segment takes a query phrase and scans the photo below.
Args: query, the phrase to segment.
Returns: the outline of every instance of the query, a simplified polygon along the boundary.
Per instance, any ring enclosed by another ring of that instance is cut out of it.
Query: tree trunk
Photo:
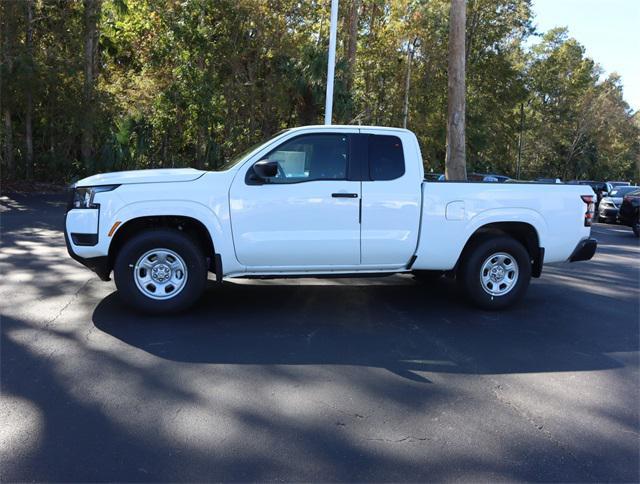
[[[85,168],[90,169],[92,164],[93,148],[94,104],[95,99],[94,92],[97,42],[98,38],[98,30],[97,26],[101,5],[101,0],[83,0],[84,6],[84,72],[82,128],[81,137],[81,155]]]
[[[465,0],[451,0],[449,33],[448,88],[448,110],[446,156],[445,161],[445,175],[447,180],[466,180],[465,125],[465,36],[466,14]]]
[[[14,4],[11,2],[7,2],[2,5],[3,9],[3,17],[0,22],[4,22],[2,35],[3,33],[4,38],[0,38],[1,42],[2,59],[7,79],[11,80],[13,75],[12,40],[12,35],[11,31],[13,10]],[[13,145],[12,111],[10,103],[5,101],[2,107],[2,114],[4,126],[4,159],[6,166],[6,176],[10,179],[15,176],[15,157]],[[3,85],[5,92],[3,99],[11,99],[7,93],[8,89],[6,85]]]
[[[468,0],[469,4],[466,13],[469,13],[471,17],[466,34],[466,44],[465,61],[467,65],[471,64],[469,56],[473,49],[473,46],[475,35],[481,22],[481,12],[476,0]]]
[[[525,118],[524,109],[524,103],[521,103],[520,108],[520,121],[518,143],[518,149],[516,171],[516,179],[520,180],[521,166],[522,153],[524,130],[524,122]]]
[[[5,138],[4,146],[5,150],[5,159],[7,167],[7,177],[11,179],[15,176],[15,162],[13,144],[12,119],[11,110],[6,106],[4,112]]]
[[[202,170],[205,166],[207,148],[206,141],[206,132],[205,127],[202,120],[198,120],[199,125],[197,129],[197,133],[196,160],[196,168]]]
[[[33,107],[33,82],[34,78],[33,74],[34,70],[33,47],[33,0],[26,0],[26,38],[28,79],[26,84],[25,115],[25,142],[26,146],[25,161],[25,178],[30,181],[33,177],[34,166],[33,159],[33,133],[32,129]]]
[[[355,75],[355,66],[357,47],[358,24],[359,14],[360,0],[352,0],[349,13],[348,28],[348,40],[346,54],[348,64],[346,84],[347,91],[351,94],[353,83],[353,79]]]
[[[376,1],[369,2],[370,12],[368,20],[369,24],[368,27],[367,40],[365,46],[367,49],[371,44],[375,44],[377,33],[376,29],[377,25],[378,10]],[[365,103],[363,122],[366,124],[373,124],[374,115],[372,103],[373,103],[373,96],[369,95]],[[372,69],[366,68],[365,67],[364,74],[365,93],[373,93],[373,78]]]

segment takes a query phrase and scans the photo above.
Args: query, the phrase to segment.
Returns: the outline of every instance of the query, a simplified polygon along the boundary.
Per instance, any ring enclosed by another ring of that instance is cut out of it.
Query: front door
[[[345,132],[298,135],[284,142],[262,159],[278,162],[277,175],[257,183],[250,166],[246,173],[239,173],[234,180],[230,192],[231,221],[236,255],[239,262],[251,268],[266,268],[295,271],[297,267],[314,270],[356,268],[360,262],[360,228],[359,219],[361,182],[349,180],[350,134]]]

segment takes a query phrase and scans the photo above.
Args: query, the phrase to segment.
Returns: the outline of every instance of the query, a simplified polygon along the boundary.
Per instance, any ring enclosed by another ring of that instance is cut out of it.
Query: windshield
[[[224,171],[230,169],[241,161],[249,154],[260,146],[264,144],[271,139],[272,139],[289,130],[285,129],[278,132],[272,136],[259,142],[254,144],[248,148],[237,154],[233,156],[222,164],[215,168],[215,171]]]
[[[619,198],[623,197],[628,194],[634,191],[638,190],[638,187],[632,186],[627,186],[623,187],[617,187],[612,190],[609,194],[610,197]]]

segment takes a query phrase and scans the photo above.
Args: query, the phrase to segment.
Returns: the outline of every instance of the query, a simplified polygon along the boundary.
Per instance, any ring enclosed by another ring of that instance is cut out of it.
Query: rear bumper
[[[593,238],[588,238],[579,242],[573,252],[569,259],[569,262],[575,262],[579,261],[590,260],[594,255],[596,251],[597,247],[597,240]]]

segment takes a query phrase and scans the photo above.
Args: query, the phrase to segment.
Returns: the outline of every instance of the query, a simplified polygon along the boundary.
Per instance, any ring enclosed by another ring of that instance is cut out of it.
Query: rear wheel
[[[500,309],[512,305],[523,297],[529,284],[531,276],[531,263],[529,254],[522,244],[513,238],[506,236],[494,236],[476,241],[465,253],[465,257],[458,272],[458,281],[471,301],[478,306],[485,309]]]
[[[187,235],[175,229],[158,229],[139,233],[126,242],[117,256],[114,267],[114,279],[121,298],[128,304],[141,311],[156,314],[171,313],[188,308],[199,298],[206,286],[207,277],[206,260],[199,246]]]
[[[636,237],[640,237],[640,221],[636,221],[632,226],[632,228],[633,232]]]

